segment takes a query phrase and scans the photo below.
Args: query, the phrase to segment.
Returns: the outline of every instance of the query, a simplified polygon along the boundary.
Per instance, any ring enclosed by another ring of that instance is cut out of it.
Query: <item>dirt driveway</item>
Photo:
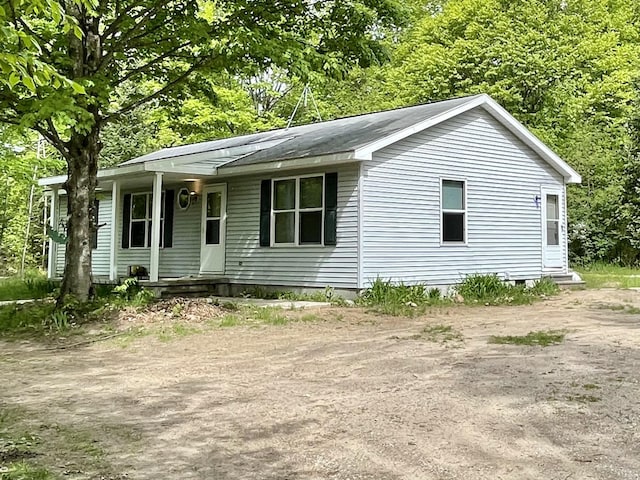
[[[38,344],[0,343],[0,409],[19,413],[22,422],[43,436],[59,435],[72,440],[75,455],[59,451],[54,466],[68,478],[195,479],[640,479],[640,314],[640,292],[625,290],[569,292],[530,307],[456,307],[434,310],[425,317],[409,319],[374,316],[357,309],[330,309],[317,312],[324,320],[278,326],[217,328],[164,341],[148,335],[124,346],[114,340],[69,350],[44,352]],[[547,347],[488,344],[490,335],[523,335],[532,330],[567,329],[563,344]],[[415,337],[426,325],[449,325],[465,339]],[[84,455],[96,457],[93,473],[76,468]]]

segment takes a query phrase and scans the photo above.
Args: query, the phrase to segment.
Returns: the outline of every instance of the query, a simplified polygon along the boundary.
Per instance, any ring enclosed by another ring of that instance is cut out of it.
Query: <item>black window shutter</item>
[[[123,214],[122,237],[122,248],[129,248],[130,219],[131,205],[131,194],[125,194],[123,204]]]
[[[338,174],[336,173],[327,173],[325,176],[325,207],[324,230],[324,244],[329,246],[336,245],[337,241],[337,202]]]
[[[271,206],[271,179],[267,180],[262,180],[261,185],[260,210],[260,246],[270,246],[270,228]]]
[[[173,232],[174,210],[174,190],[165,190],[164,221],[164,232],[163,247],[168,248],[172,247]]]

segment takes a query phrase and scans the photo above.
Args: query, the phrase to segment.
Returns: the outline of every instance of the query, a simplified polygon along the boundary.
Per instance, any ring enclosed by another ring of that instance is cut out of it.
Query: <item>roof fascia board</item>
[[[51,186],[62,185],[67,179],[67,175],[57,175],[59,176],[54,176],[42,178],[38,180],[38,185],[41,186]]]
[[[374,152],[378,151],[407,137],[431,127],[456,116],[480,105],[484,102],[484,95],[479,95],[460,105],[428,119],[417,123],[409,127],[375,141],[355,150],[355,158],[365,160],[371,160]]]
[[[566,183],[581,183],[581,176],[522,124],[489,96],[485,95],[485,100],[481,106],[486,110],[508,129],[517,137],[549,163],[553,168],[564,176]]]
[[[195,165],[178,165],[178,166],[157,167],[147,168],[146,170],[151,172],[174,173],[189,175],[210,176],[216,175],[216,168],[211,166]]]
[[[268,162],[256,164],[236,166],[224,166],[218,167],[217,172],[218,176],[232,176],[258,173],[271,172],[275,170],[287,170],[301,168],[309,168],[347,163],[359,160],[354,155],[352,150],[347,152],[318,156]]]
[[[135,173],[144,172],[144,166],[141,164],[132,165],[101,170],[97,171],[97,180],[103,180],[125,176]],[[66,182],[68,177],[67,175],[57,175],[59,176],[46,177],[38,180],[38,184],[41,186],[59,186]]]

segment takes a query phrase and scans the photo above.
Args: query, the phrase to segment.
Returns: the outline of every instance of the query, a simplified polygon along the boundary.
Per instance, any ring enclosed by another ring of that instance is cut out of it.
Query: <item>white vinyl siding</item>
[[[160,249],[159,272],[159,277],[178,277],[188,275],[198,275],[200,266],[201,221],[202,209],[202,197],[196,202],[191,204],[188,209],[182,210],[174,203],[173,246]],[[150,261],[150,248],[122,248],[122,233],[123,203],[122,198],[119,204],[118,234],[117,239],[118,250],[117,254],[118,276],[127,276],[127,266],[132,265],[141,265],[149,269]],[[163,190],[174,190],[177,198],[177,192],[183,185],[168,185],[163,186]],[[136,192],[123,191],[121,197],[126,193],[134,193]]]
[[[483,109],[477,108],[405,139],[374,154],[373,160],[364,164],[363,193],[363,286],[378,277],[407,282],[425,282],[435,285],[454,285],[470,273],[494,273],[512,279],[527,279],[540,277],[542,270],[542,231],[539,198],[541,185],[564,187],[563,177]],[[440,193],[442,179],[465,180],[467,245],[441,244]]]
[[[339,167],[334,166],[319,170],[299,172],[302,174],[338,172],[337,242],[336,246],[307,245],[303,247],[295,246],[259,247],[260,196],[260,181],[266,179],[282,177],[284,175],[264,175],[228,179],[228,188],[226,264],[225,275],[231,282],[251,284],[309,287],[357,288],[357,247],[358,215],[357,211],[358,165],[353,164]]]
[[[109,276],[110,254],[111,217],[111,196],[107,194],[98,194],[97,197],[99,201],[98,224],[103,226],[98,229],[97,236],[97,248],[92,250],[92,274],[98,276]],[[56,276],[62,276],[64,271],[65,261],[65,245],[58,244],[57,249],[56,265],[55,272]],[[66,222],[67,214],[67,196],[62,194],[59,198],[59,205],[58,216],[59,220]]]

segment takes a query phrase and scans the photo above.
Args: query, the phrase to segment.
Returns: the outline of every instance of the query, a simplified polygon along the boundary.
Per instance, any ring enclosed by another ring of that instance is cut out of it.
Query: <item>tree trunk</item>
[[[62,305],[69,297],[82,302],[87,301],[93,294],[91,270],[92,247],[90,241],[92,232],[96,227],[93,220],[95,218],[94,209],[95,190],[97,185],[97,171],[98,157],[101,145],[99,139],[100,127],[95,123],[91,130],[88,134],[73,133],[67,144],[69,155],[68,160],[68,179],[64,186],[67,193],[68,202],[67,213],[67,235],[64,276],[62,282],[58,306]]]

